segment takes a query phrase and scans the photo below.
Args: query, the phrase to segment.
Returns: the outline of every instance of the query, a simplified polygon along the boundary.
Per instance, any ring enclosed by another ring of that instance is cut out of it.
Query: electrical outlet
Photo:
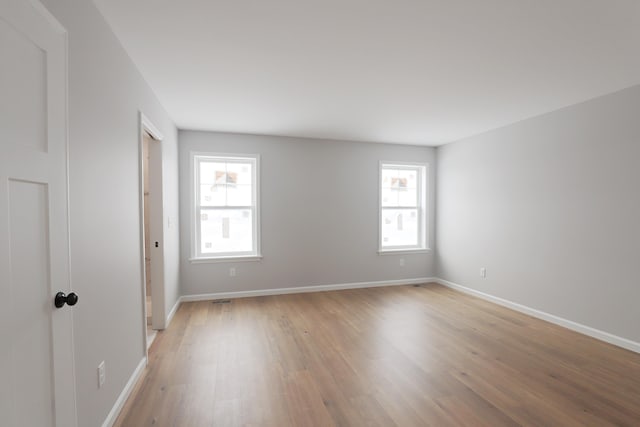
[[[399,265],[402,267],[406,266],[405,265],[405,260],[404,258],[400,258],[399,261]]]
[[[482,278],[486,278],[486,267],[485,269],[484,267],[480,269],[480,277]]]
[[[98,388],[100,388],[104,385],[106,378],[105,363],[103,360],[98,366],[97,370],[98,372]]]
[[[236,275],[236,269],[235,267],[231,267],[229,270],[229,276],[231,277],[235,277]]]

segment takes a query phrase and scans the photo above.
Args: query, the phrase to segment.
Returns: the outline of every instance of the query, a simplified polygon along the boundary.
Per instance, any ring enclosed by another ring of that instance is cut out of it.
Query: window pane
[[[419,217],[417,209],[382,209],[381,221],[382,219],[381,229],[382,247],[409,246],[418,246],[418,219]]]
[[[382,188],[402,189],[409,188],[410,180],[409,182],[410,171],[394,169],[383,169],[382,176]],[[415,172],[414,170],[413,183],[415,187]]]
[[[200,204],[203,206],[226,206],[226,187],[213,184],[206,184],[200,186]]]
[[[200,204],[203,206],[226,206],[226,185],[220,185],[220,177],[226,177],[226,163],[222,162],[200,161]]]
[[[383,168],[381,174],[381,187],[384,188],[391,188],[393,183],[397,181],[398,174],[398,170],[394,169],[391,169]]]
[[[381,192],[381,203],[383,207],[394,207],[398,206],[398,191],[395,189],[382,187]]]
[[[239,185],[252,185],[252,163],[234,163],[232,162],[227,164],[227,172],[229,176],[233,181],[234,184]]]
[[[417,207],[418,200],[417,199],[417,188],[399,188],[399,189],[392,190],[398,192],[398,198],[399,202],[398,206],[409,207]]]
[[[204,185],[205,184],[211,185],[215,183],[215,179],[218,174],[226,172],[226,163],[221,162],[200,161],[200,183]]]
[[[200,206],[250,206],[253,204],[252,197],[252,183],[253,165],[249,163],[200,161]]]
[[[227,184],[227,206],[252,206],[252,193],[251,186],[247,185],[237,185]]]
[[[417,188],[417,172],[416,168],[411,170],[398,170],[398,176],[399,184],[403,184],[400,186],[403,188]]]
[[[200,214],[201,254],[229,253],[236,252],[248,252],[252,251],[253,228],[252,209],[202,209]]]
[[[382,170],[381,207],[394,207],[398,206],[409,207],[416,207],[418,204],[417,187],[418,179],[418,173],[417,169],[393,169],[385,168]]]

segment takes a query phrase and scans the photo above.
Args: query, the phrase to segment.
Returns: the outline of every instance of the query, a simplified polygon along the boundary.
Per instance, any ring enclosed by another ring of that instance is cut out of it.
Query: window
[[[427,249],[426,224],[426,196],[427,164],[380,162],[380,199],[379,252],[393,251],[422,250]]]
[[[259,244],[258,173],[258,156],[224,156],[201,154],[193,154],[194,186],[194,217],[193,232],[194,236],[193,259],[206,259],[240,257],[259,257]]]

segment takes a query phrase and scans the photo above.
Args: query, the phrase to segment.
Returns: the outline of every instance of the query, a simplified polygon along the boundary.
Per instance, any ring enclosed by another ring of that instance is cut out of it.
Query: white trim
[[[393,255],[414,254],[422,254],[431,253],[431,249],[429,248],[425,248],[423,249],[390,249],[380,250],[378,251],[378,255]]]
[[[307,286],[275,289],[184,295],[177,300],[167,318],[167,327],[180,305],[184,302],[191,302],[233,298],[237,298],[317,292],[352,289],[420,284],[434,282],[463,293],[468,294],[554,324],[631,351],[640,353],[640,343],[636,342],[562,318],[504,299],[487,294],[437,277],[421,278],[339,284]],[[101,427],[112,427],[135,385],[142,375],[147,362],[146,357],[141,360]]]
[[[69,289],[73,289],[73,284],[71,272],[72,265],[71,246],[71,201],[70,178],[70,148],[69,101],[69,35],[66,29],[48,10],[40,1],[31,2],[57,29],[63,33],[64,39],[64,48],[65,86],[64,90],[65,104],[65,179],[65,189],[67,196],[66,216],[67,226],[67,262]],[[73,402],[73,423],[71,427],[78,427],[77,380],[76,358],[74,350],[76,338],[75,337],[75,330],[74,311],[71,309],[70,320],[70,329],[69,334],[72,348],[71,355],[73,382],[72,398]]]
[[[173,307],[167,316],[165,324],[165,329],[169,327],[169,325],[178,309],[182,301],[180,296],[176,301]]]
[[[211,152],[191,151],[189,156],[190,168],[190,208],[191,212],[190,219],[191,237],[190,261],[201,260],[205,262],[216,262],[211,259],[219,259],[223,262],[231,258],[250,257],[261,258],[261,226],[260,203],[260,168],[261,158],[260,154],[215,153]],[[201,206],[199,200],[200,188],[195,185],[200,182],[199,171],[201,157],[207,157],[229,163],[237,162],[242,163],[250,162],[253,166],[252,183],[252,206],[223,206]],[[253,214],[253,225],[252,250],[248,252],[235,252],[212,254],[202,254],[200,246],[200,226],[199,217],[200,209],[206,209],[217,210],[226,208],[236,208],[251,209]]]
[[[640,353],[640,343],[624,338],[569,320],[517,303],[472,289],[440,278],[435,278],[435,282],[447,287],[482,299],[514,310],[531,316],[566,328],[582,334],[613,345],[638,353]]]
[[[394,286],[420,284],[432,282],[437,278],[430,277],[420,278],[366,282],[360,282],[340,284],[306,286],[283,288],[245,291],[225,292],[202,294],[184,295],[180,298],[181,302],[187,302],[250,297],[290,294],[307,293],[352,289]]]
[[[378,183],[378,253],[390,251],[417,251],[429,249],[429,214],[428,210],[430,206],[429,199],[429,163],[425,162],[415,162],[389,161],[379,160]],[[418,241],[417,245],[403,246],[389,246],[383,247],[382,242],[382,218],[384,209],[414,209],[418,210]],[[382,173],[384,169],[392,169],[412,170],[417,172],[417,206],[408,206],[382,207]]]
[[[147,334],[147,318],[146,295],[146,269],[145,236],[145,223],[144,200],[144,151],[143,146],[144,122],[145,118],[143,113],[139,110],[138,149],[138,167],[139,217],[140,231],[139,229],[141,269],[141,284],[143,340],[145,351],[144,355],[148,358],[148,352],[149,344]]]
[[[163,141],[164,137],[154,124],[147,118],[141,110],[140,113],[140,119],[143,129],[147,131],[153,138],[159,141]]]
[[[134,371],[106,418],[101,427],[112,427],[123,408],[126,401],[132,392],[134,387],[144,372],[147,362],[147,358],[143,357]]]
[[[41,0],[30,0],[29,2],[34,9],[52,26],[55,30],[61,34],[64,34],[68,40],[68,31],[49,10],[45,5],[41,3]],[[65,50],[69,50],[66,47]],[[69,63],[67,62],[65,65]]]
[[[244,262],[261,261],[263,257],[259,253],[258,255],[236,256],[213,257],[209,258],[189,258],[189,262],[192,264],[213,263],[232,262]]]
[[[147,341],[147,353],[150,348],[155,340],[156,336],[157,338],[158,331],[154,330],[153,329],[150,335],[150,339],[148,336]],[[149,362],[148,357],[147,359],[147,365]]]
[[[145,249],[145,223],[144,200],[144,152],[143,148],[145,132],[149,134],[157,143],[162,143],[164,136],[147,116],[140,109],[138,112],[138,140],[139,196],[140,248],[141,268],[143,341],[145,350],[144,355],[148,359],[148,349],[151,345],[148,341],[147,329],[146,284],[146,256],[151,254],[146,254]],[[160,161],[161,170],[160,185],[160,194],[162,210],[160,214],[162,218],[160,229],[157,236],[158,240],[162,244],[161,255],[154,258],[156,264],[161,260],[161,277],[153,277],[157,280],[152,280],[151,284],[152,288],[152,310],[151,317],[153,329],[164,329],[164,324],[159,320],[157,315],[153,316],[153,308],[161,307],[163,319],[166,308],[164,302],[165,287],[164,274],[164,183],[164,168],[162,164],[162,145],[160,149],[161,156]],[[150,168],[151,164],[146,165]]]

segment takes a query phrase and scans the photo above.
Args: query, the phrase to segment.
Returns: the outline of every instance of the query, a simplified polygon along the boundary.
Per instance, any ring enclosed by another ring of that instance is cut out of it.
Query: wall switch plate
[[[236,269],[235,267],[231,267],[229,270],[229,276],[231,277],[235,277],[236,275]]]
[[[405,260],[404,258],[400,258],[399,260],[399,264],[402,268],[405,264]]]
[[[105,363],[103,360],[98,366],[98,388],[100,388],[104,385],[106,378]]]
[[[485,269],[484,267],[480,269],[480,277],[482,278],[486,278],[486,267]]]

